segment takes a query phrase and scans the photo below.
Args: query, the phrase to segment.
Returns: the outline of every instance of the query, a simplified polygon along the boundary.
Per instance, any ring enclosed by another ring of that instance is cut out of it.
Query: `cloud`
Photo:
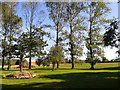
[[[112,49],[109,47],[105,48],[104,47],[105,55],[105,56],[108,60],[115,59],[118,55],[116,52],[118,49],[114,47]]]

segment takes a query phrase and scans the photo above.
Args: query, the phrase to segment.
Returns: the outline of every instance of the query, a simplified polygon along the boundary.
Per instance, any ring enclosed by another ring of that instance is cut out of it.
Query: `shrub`
[[[36,60],[36,64],[39,66],[42,64],[43,60],[39,58],[37,59]]]
[[[50,61],[48,57],[47,57],[43,59],[38,58],[36,61],[36,63],[39,67],[41,65],[46,66],[50,66]]]
[[[29,64],[27,60],[25,58],[22,62],[22,66],[24,67],[28,67]],[[20,60],[17,60],[15,64],[16,65],[20,65]]]
[[[22,63],[23,68],[24,67],[28,67],[29,65],[28,61],[27,60],[23,60]]]
[[[15,65],[19,65],[20,64],[20,60],[17,60],[15,63]]]

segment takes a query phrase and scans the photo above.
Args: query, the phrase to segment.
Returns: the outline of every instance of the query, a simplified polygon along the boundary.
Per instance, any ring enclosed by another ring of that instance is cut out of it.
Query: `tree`
[[[1,18],[2,22],[1,20],[3,30],[2,31],[4,32],[1,32],[4,37],[4,39],[2,39],[2,50],[3,48],[2,53],[2,70],[4,70],[4,66],[5,56],[7,56],[7,52],[6,49],[7,51],[6,47],[7,45],[6,38],[7,36],[6,35],[8,32],[8,30],[4,28],[6,28],[6,24],[4,23],[5,19],[9,18],[7,16],[9,13],[5,10],[10,9],[10,7],[4,3],[1,2],[1,12],[2,16]]]
[[[107,62],[109,60],[105,57],[102,57],[102,62]]]
[[[16,41],[17,41],[17,45],[14,45],[14,49],[17,50],[17,55],[19,55],[20,61],[19,63],[20,67],[20,72],[22,72],[23,62],[23,57],[25,57],[25,55],[27,47],[26,43],[27,37],[26,39],[26,34],[23,32]]]
[[[48,55],[47,57],[39,58],[36,60],[36,63],[38,66],[43,65],[43,68],[45,66],[49,66],[50,65],[50,61]]]
[[[6,42],[8,42],[7,45],[8,49],[7,47],[8,51],[9,58],[8,61],[8,71],[10,69],[11,65],[12,52],[12,48],[11,48],[15,38],[16,38],[16,34],[18,34],[19,30],[19,29],[21,26],[22,19],[16,15],[14,14],[16,13],[15,9],[17,5],[17,3],[13,2],[2,2],[2,30],[3,28],[2,33],[3,37],[4,35],[3,44],[4,42],[3,49],[3,56],[2,54],[3,58],[3,67],[4,65],[4,59],[6,50],[5,45],[6,47]]]
[[[48,46],[47,45],[47,41],[44,40],[44,35],[45,37],[47,33],[42,30],[42,26],[41,28],[38,28],[34,27],[33,30],[35,31],[32,31],[31,35],[32,37],[30,41],[30,39],[29,32],[27,32],[23,35],[25,35],[24,39],[25,37],[24,42],[24,43],[27,48],[25,49],[27,53],[28,52],[30,51],[30,48],[31,50],[31,57],[33,57],[37,56],[39,59],[38,60],[46,54],[45,50],[44,52],[44,47]],[[26,54],[26,57],[30,57],[29,53],[27,56]],[[31,48],[30,47],[29,49],[29,45],[31,45]]]
[[[43,63],[43,59],[39,58],[36,60],[36,64],[39,66]]]
[[[82,23],[84,20],[83,16],[80,15],[80,14],[85,8],[84,4],[86,3],[80,2],[67,2],[65,8],[66,6],[65,11],[66,15],[64,17],[65,22],[68,24],[68,27],[70,31],[68,31],[68,35],[67,36],[69,41],[68,46],[69,44],[69,48],[68,48],[70,52],[71,59],[72,65],[72,69],[74,69],[74,58],[76,57],[80,57],[82,54],[82,44],[81,44],[83,39],[82,35],[84,29],[85,31],[84,25]]]
[[[46,6],[47,6],[50,13],[49,14],[50,17],[53,21],[55,25],[54,25],[56,33],[56,46],[60,45],[60,43],[62,40],[60,36],[60,34],[62,31],[64,24],[63,25],[64,21],[63,15],[64,17],[63,13],[64,15],[64,3],[60,2],[46,2]],[[57,68],[59,68],[59,62],[57,62]]]
[[[34,30],[32,34],[33,34],[34,38],[32,40],[35,45],[34,48],[33,53],[34,51],[34,53],[38,58],[43,57],[47,54],[46,53],[44,50],[45,47],[48,46],[47,41],[44,40],[44,36],[47,36],[49,34],[47,32],[43,31],[43,27],[39,27],[41,28],[34,28]]]
[[[24,55],[26,50],[24,49],[26,49],[24,40],[22,40],[26,38],[22,35],[24,35],[24,32],[21,36],[20,34],[20,37],[16,38],[15,40],[17,44],[12,45],[11,48],[12,52],[11,50],[12,54],[12,56],[15,56],[13,57],[18,56],[16,57],[21,59],[17,61],[19,61],[20,68],[20,72],[22,72],[22,63]]]
[[[63,51],[61,46],[53,46],[55,47],[51,47],[49,55],[49,59],[52,63],[52,71],[56,70],[55,69],[55,65],[58,61],[59,63],[64,60],[64,56],[62,55],[65,54],[61,51]]]
[[[118,21],[117,20],[113,20],[110,25],[106,28],[106,32],[104,34],[103,41],[104,39],[104,44],[105,46],[109,46],[119,48],[120,46],[119,42],[120,44],[120,32],[118,30]],[[120,49],[117,51],[118,55],[119,57],[120,55]]]
[[[33,28],[36,27],[40,26],[44,19],[44,17],[45,15],[44,14],[44,12],[40,10],[40,3],[38,2],[24,2],[26,3],[22,3],[23,8],[24,12],[22,13],[24,13],[24,17],[26,24],[26,28],[28,31],[28,35],[29,41],[28,39],[29,42],[28,43],[29,57],[29,69],[31,69],[31,65],[32,51],[34,47],[33,41],[32,40],[34,39],[32,34],[33,32]],[[42,19],[41,16],[41,15],[44,15],[44,16],[42,16]]]
[[[102,25],[103,25],[107,22],[109,21],[106,19],[105,20],[105,16],[110,10],[107,5],[107,3],[103,2],[90,2],[92,3],[88,3],[88,9],[87,14],[89,15],[88,20],[89,27],[88,32],[88,37],[86,39],[86,46],[88,50],[87,55],[88,62],[90,63],[91,67],[90,69],[94,69],[94,65],[96,64],[97,60],[98,60],[102,57],[104,56],[104,52],[102,48],[103,44],[103,35],[101,34],[100,33]]]
[[[5,40],[7,39],[5,38],[3,39],[2,40],[2,50],[3,48],[2,52],[2,56],[1,54],[2,58],[2,70],[4,70],[5,61],[5,57],[8,55],[8,51],[7,48],[8,50],[7,43]]]

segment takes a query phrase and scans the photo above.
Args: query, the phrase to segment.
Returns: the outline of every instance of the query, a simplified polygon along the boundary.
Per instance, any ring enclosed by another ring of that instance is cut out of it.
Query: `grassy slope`
[[[70,64],[62,65],[61,64],[60,69],[57,70],[53,72],[52,70],[51,72],[51,67],[42,68],[38,68],[30,70],[30,71],[33,71],[41,76],[39,78],[29,79],[2,79],[3,88],[8,88],[12,87],[17,88],[35,88],[39,87],[44,88],[118,88],[118,71],[120,70],[120,66],[118,69],[118,63],[99,63],[95,65],[96,70],[91,70],[87,69],[91,66],[88,64],[79,65],[77,64],[75,65],[76,69],[70,70],[71,66]],[[10,71],[3,71],[2,74],[5,75],[12,72],[16,72],[16,70],[12,70]],[[29,70],[23,70],[25,71],[29,71]]]

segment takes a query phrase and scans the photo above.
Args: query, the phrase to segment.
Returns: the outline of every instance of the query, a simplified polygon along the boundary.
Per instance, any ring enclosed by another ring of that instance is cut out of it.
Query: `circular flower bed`
[[[29,79],[34,78],[38,75],[33,72],[14,72],[16,73],[12,73],[5,76],[7,77],[4,78],[9,78],[22,79]]]

